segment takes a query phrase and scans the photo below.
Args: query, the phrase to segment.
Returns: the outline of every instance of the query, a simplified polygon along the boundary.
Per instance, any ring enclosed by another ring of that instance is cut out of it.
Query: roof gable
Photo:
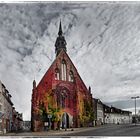
[[[47,81],[48,80],[48,76],[54,72],[52,71],[53,69],[54,64],[56,64],[56,62],[60,59],[64,57],[68,59],[66,60],[70,61],[68,62],[74,69],[74,70],[78,77],[76,78],[80,78],[79,79],[86,91],[87,90],[88,90],[85,84],[79,74],[75,66],[72,61],[68,55],[65,51],[65,50],[62,49],[61,51],[55,59],[51,65],[48,69],[47,71],[44,75],[40,81],[37,86],[38,88],[41,84],[42,86],[42,82],[43,84],[44,80]]]
[[[88,90],[86,86],[78,72],[75,66],[67,53],[63,50],[61,50],[61,51],[57,57],[55,58],[58,59],[61,57],[64,57],[61,55],[65,55],[66,58],[67,56],[67,58],[74,69],[74,70],[76,73],[79,79],[86,90]]]

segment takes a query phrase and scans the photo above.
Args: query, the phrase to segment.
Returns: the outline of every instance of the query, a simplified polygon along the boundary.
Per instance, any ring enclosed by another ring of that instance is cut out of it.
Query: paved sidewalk
[[[59,130],[53,130],[38,132],[25,132],[11,133],[3,134],[5,135],[0,135],[1,136],[8,137],[6,136],[11,137],[15,137],[13,136],[18,137],[53,137],[58,136],[65,135],[75,133],[82,132],[90,130],[96,129],[99,127],[84,127],[80,128],[73,128],[73,131],[71,128],[66,130],[65,132],[65,129]]]

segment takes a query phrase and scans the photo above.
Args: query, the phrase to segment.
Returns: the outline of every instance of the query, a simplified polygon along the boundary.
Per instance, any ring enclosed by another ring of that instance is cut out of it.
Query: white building
[[[132,123],[132,112],[126,111],[113,107],[109,107],[105,105],[104,106],[105,119],[105,123],[108,124],[125,124]]]

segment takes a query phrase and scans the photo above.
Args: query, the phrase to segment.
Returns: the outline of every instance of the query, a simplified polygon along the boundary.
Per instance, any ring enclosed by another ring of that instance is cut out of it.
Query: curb
[[[2,136],[7,137],[8,135],[8,137],[12,136],[13,138],[13,136],[18,137],[16,136],[21,137],[37,137],[35,136],[39,137],[38,136],[44,137],[46,136],[50,136],[54,137],[52,136],[65,135],[75,133],[82,132],[95,129],[99,128],[97,127],[83,127],[85,128],[81,127],[83,128],[77,128],[67,129],[65,132],[65,129],[59,130],[51,130],[47,131],[35,132],[22,132],[16,133],[12,132],[14,133],[9,133],[2,135],[0,135],[0,136],[4,137]]]

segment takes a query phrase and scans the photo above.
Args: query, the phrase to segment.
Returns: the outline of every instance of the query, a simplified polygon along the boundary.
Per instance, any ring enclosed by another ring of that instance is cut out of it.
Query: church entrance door
[[[62,116],[62,129],[70,128],[69,127],[69,115],[66,113],[65,112]]]

